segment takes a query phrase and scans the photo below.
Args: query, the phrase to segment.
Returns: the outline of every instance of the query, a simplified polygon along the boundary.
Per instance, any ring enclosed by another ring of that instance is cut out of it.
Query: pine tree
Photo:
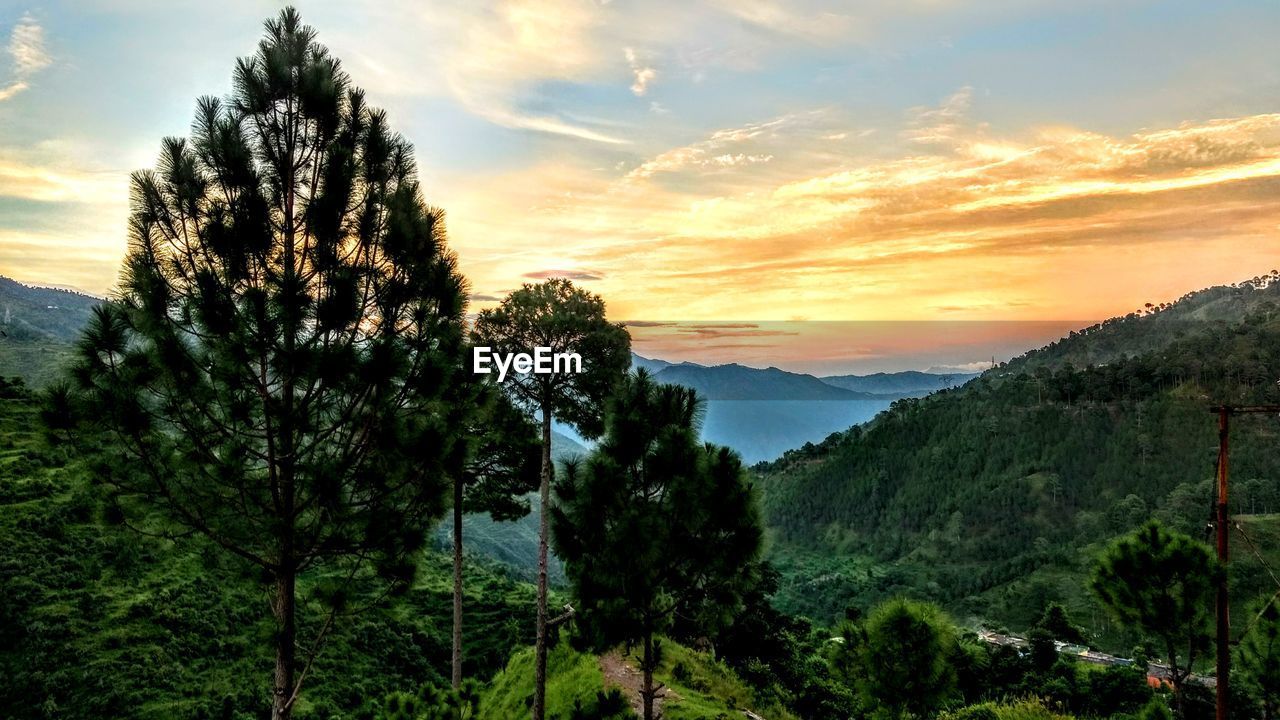
[[[552,473],[551,432],[553,418],[569,424],[589,439],[598,436],[603,426],[602,410],[603,402],[630,365],[630,337],[622,326],[606,320],[604,303],[598,296],[574,287],[567,279],[554,278],[536,285],[526,284],[509,295],[497,308],[483,311],[477,318],[474,334],[476,346],[490,347],[495,353],[531,353],[541,346],[555,353],[577,353],[581,359],[581,372],[552,374],[513,373],[507,376],[502,389],[521,407],[536,414],[541,421],[542,451],[539,491],[540,500],[539,555],[535,652],[535,686],[532,713],[534,720],[542,720],[545,708],[547,637],[548,514]]]
[[[1239,663],[1243,676],[1255,687],[1263,708],[1263,720],[1274,720],[1280,716],[1280,609],[1275,606],[1275,597],[1271,599],[1255,618],[1249,631],[1242,640],[1239,649]]]
[[[290,718],[312,661],[357,582],[404,587],[432,520],[442,515],[450,478],[461,471],[467,448],[458,435],[472,409],[463,374],[465,283],[445,242],[443,214],[422,201],[410,145],[391,130],[292,8],[269,21],[255,55],[238,61],[230,100],[199,99],[191,139],[166,138],[156,170],[133,174],[128,250],[118,297],[100,307],[79,343],[73,386],[52,393],[52,405],[111,432],[121,455],[104,479],[129,522],[177,538],[197,533],[256,568],[269,586],[275,624],[272,718]],[[317,610],[309,643],[299,636],[300,615]],[[306,582],[308,573],[324,576],[324,582]]]
[[[645,720],[652,720],[660,687],[654,687],[653,676],[661,655],[657,636],[671,627],[676,613],[708,633],[729,623],[755,579],[749,569],[761,550],[762,528],[754,494],[737,455],[728,449],[698,442],[703,406],[692,389],[655,383],[642,369],[622,382],[609,404],[608,429],[598,449],[583,462],[566,464],[564,479],[557,484],[557,502],[552,511],[553,538],[578,604],[577,622],[584,635],[600,650],[621,643],[641,645],[642,697]]]
[[[949,699],[956,695],[957,675],[951,661],[957,650],[953,624],[933,605],[897,598],[876,606],[862,625],[849,623],[842,628],[840,646],[833,653],[833,664],[849,685],[857,689],[866,707],[874,710],[873,715],[892,718],[930,716]]]
[[[1179,717],[1186,717],[1183,690],[1197,658],[1209,649],[1216,583],[1222,569],[1207,547],[1188,536],[1165,529],[1153,520],[1130,536],[1119,539],[1100,558],[1091,583],[1092,590],[1117,620],[1145,635],[1155,638],[1165,652]]]

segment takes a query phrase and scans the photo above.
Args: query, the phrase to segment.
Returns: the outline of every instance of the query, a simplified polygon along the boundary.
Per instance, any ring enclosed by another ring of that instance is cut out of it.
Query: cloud
[[[673,327],[677,324],[673,321],[649,321],[629,320],[622,323],[625,327],[646,328]]]
[[[478,293],[473,293],[468,296],[469,300],[473,302],[498,302],[503,299],[497,295]]]
[[[853,19],[846,14],[819,9],[798,7],[801,3],[789,3],[772,0],[717,0],[715,4],[723,11],[736,18],[764,31],[797,37],[809,42],[828,43],[849,39],[853,29]]]
[[[313,21],[369,92],[382,96],[449,96],[472,114],[498,125],[613,145],[629,144],[633,140],[605,126],[571,117],[583,100],[563,88],[585,89],[614,83],[625,72],[632,94],[649,97],[657,80],[701,82],[721,70],[736,72],[767,67],[772,58],[816,42],[850,42],[849,19],[837,11],[795,3],[752,0],[703,4],[664,0],[647,3],[607,3],[596,0],[493,0],[425,6],[415,0],[386,0],[375,7],[337,5],[312,11]],[[653,57],[670,58],[671,70],[654,67]],[[620,106],[612,109],[622,117],[632,109]],[[650,111],[661,114],[661,105],[650,105]]]
[[[645,95],[650,85],[657,77],[656,70],[640,63],[633,48],[627,46],[624,50],[624,55],[633,74],[634,79],[630,88],[637,97]]]
[[[4,101],[29,88],[29,79],[37,73],[50,65],[52,60],[45,48],[43,28],[31,14],[27,13],[22,16],[12,29],[6,50],[11,59],[12,71],[11,79],[8,84],[0,89],[0,101]]]
[[[741,127],[714,131],[707,139],[690,145],[667,150],[634,168],[624,177],[624,181],[632,181],[649,178],[660,173],[675,172],[690,166],[701,167],[713,166],[722,167],[757,164],[770,162],[774,158],[772,154],[720,153],[716,151],[758,138],[768,133],[772,134],[795,119],[791,116],[785,116],[768,121],[745,125]]]
[[[954,141],[960,134],[972,103],[973,88],[965,85],[946,98],[937,107],[915,107],[908,111],[908,127],[903,133],[904,137],[917,144],[944,144]]]
[[[946,145],[930,145],[926,153],[908,139],[894,152],[832,152],[827,124],[815,129],[794,120],[774,120],[711,132],[705,139],[658,153],[615,180],[610,169],[584,169],[557,162],[480,187],[486,203],[518,209],[507,217],[491,216],[453,236],[486,238],[473,266],[491,285],[535,267],[587,267],[602,280],[597,287],[618,317],[786,319],[800,309],[815,320],[860,317],[982,319],[1047,317],[1100,318],[1150,299],[1212,282],[1229,281],[1280,260],[1280,118],[1279,114],[1226,118],[1116,136],[1066,127],[1038,127],[994,137],[988,129],[955,122]],[[662,174],[714,170],[716,162],[746,163],[751,155],[773,156],[768,173],[743,173],[728,183],[709,183],[709,175],[677,176],[665,183],[645,182]],[[520,257],[512,257],[503,239],[520,238]]]
[[[540,271],[525,273],[523,277],[530,279],[537,279],[542,280],[554,278],[561,278],[576,281],[594,281],[603,280],[604,276],[599,273],[588,271],[562,270],[543,270]]]

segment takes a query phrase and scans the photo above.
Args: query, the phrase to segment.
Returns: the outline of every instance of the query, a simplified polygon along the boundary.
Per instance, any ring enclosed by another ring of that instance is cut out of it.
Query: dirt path
[[[599,663],[604,679],[605,688],[617,687],[622,690],[633,710],[639,716],[643,714],[643,703],[640,692],[643,684],[643,675],[630,661],[622,656],[620,651],[615,649],[600,657]],[[664,700],[668,698],[679,702],[679,696],[668,688],[663,688],[653,702],[655,717],[660,717]]]

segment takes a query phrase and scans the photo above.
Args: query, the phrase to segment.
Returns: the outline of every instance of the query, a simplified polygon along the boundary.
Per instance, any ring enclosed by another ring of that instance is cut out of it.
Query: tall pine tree
[[[567,279],[553,278],[538,284],[526,284],[503,300],[499,307],[481,312],[475,324],[475,344],[504,354],[531,353],[537,348],[548,348],[554,353],[577,353],[581,359],[581,372],[542,374],[512,372],[501,385],[510,398],[523,408],[537,415],[542,431],[542,451],[539,489],[540,513],[534,694],[532,710],[533,720],[543,720],[545,706],[548,612],[548,520],[552,467],[551,431],[553,418],[574,427],[589,439],[598,436],[603,426],[603,403],[619,379],[625,374],[630,363],[630,338],[623,326],[607,321],[603,299],[575,286]]]
[[[729,623],[755,579],[751,567],[761,551],[762,529],[757,503],[738,456],[727,448],[701,443],[698,436],[704,407],[693,389],[656,383],[643,369],[621,382],[608,407],[607,431],[599,446],[584,462],[567,464],[564,479],[557,484],[557,501],[552,513],[553,538],[579,605],[578,625],[598,649],[622,643],[641,645],[642,697],[645,720],[652,720],[660,687],[654,687],[653,674],[660,659],[657,637],[672,626],[676,615],[706,633]]]
[[[442,514],[451,478],[462,471],[467,446],[458,437],[473,407],[463,372],[465,284],[445,243],[443,213],[424,204],[409,143],[394,133],[292,8],[269,21],[255,55],[238,61],[230,100],[199,99],[191,139],[166,138],[156,170],[133,174],[128,251],[118,297],[100,307],[80,342],[72,390],[54,393],[54,406],[76,410],[116,435],[121,456],[105,479],[128,518],[175,537],[197,533],[257,568],[269,586],[275,623],[272,718],[290,718],[309,667],[353,583],[375,580],[403,585],[432,520]],[[300,613],[318,612],[306,625],[320,630],[300,638]],[[300,597],[301,579],[321,596]],[[307,573],[324,574],[324,583],[306,583]]]

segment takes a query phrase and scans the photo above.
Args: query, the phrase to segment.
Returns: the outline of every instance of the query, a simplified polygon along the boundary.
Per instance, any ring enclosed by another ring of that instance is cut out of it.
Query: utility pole
[[[1218,558],[1223,567],[1217,591],[1216,608],[1216,720],[1228,720],[1230,700],[1230,634],[1228,581],[1226,567],[1229,561],[1229,522],[1228,509],[1230,417],[1235,414],[1280,414],[1280,405],[1235,406],[1223,405],[1210,408],[1219,418],[1219,450],[1217,480],[1216,532],[1216,546]]]
[[[1228,486],[1229,472],[1229,421],[1232,411],[1227,405],[1217,408],[1219,416],[1219,451],[1217,481],[1216,546],[1218,558],[1222,566],[1217,592],[1216,605],[1216,720],[1228,720],[1229,698],[1230,649],[1229,644],[1230,637],[1228,583],[1226,568],[1229,561]]]

